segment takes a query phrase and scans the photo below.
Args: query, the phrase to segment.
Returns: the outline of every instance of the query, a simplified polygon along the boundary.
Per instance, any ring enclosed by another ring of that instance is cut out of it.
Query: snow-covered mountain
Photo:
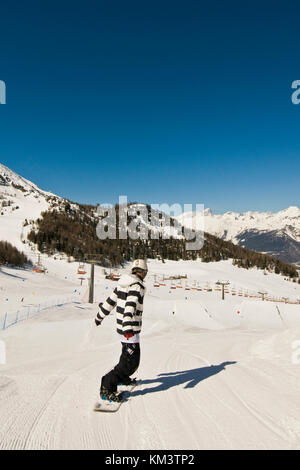
[[[34,221],[41,217],[41,213],[52,209],[65,211],[66,204],[70,205],[70,208],[79,211],[83,211],[83,206],[71,202],[52,193],[43,190],[33,183],[24,178],[0,163],[0,222],[0,240],[8,241],[22,251],[30,251],[30,247],[27,238],[28,234],[34,226]],[[168,221],[168,217],[162,218],[162,214],[156,210],[152,212],[153,219],[147,213],[148,207],[144,204],[135,203],[130,205],[128,213],[129,218],[134,218],[135,222],[134,226],[137,225],[146,232],[150,231],[164,234],[166,236],[171,235],[177,238],[182,237],[181,228],[172,227]],[[96,210],[89,215],[99,220],[99,215]]]
[[[210,209],[204,209],[204,229],[205,231],[225,240],[230,241],[241,246],[271,255],[277,257],[286,262],[300,264],[300,210],[297,206],[292,206],[276,213],[268,212],[254,212],[250,211],[245,213],[229,212],[222,214],[213,214]],[[179,222],[186,226],[191,227],[195,216],[194,212],[185,213],[178,217]]]
[[[242,213],[228,212],[222,215],[213,214],[208,208],[204,210],[204,230],[222,239],[256,251],[266,253],[277,257],[286,262],[300,264],[300,209],[296,207],[291,207],[277,213],[265,212],[267,213],[251,212]],[[73,203],[50,192],[44,191],[34,184],[6,167],[0,163],[0,222],[0,240],[10,241],[14,246],[23,251],[29,251],[27,235],[34,226],[34,221],[40,217],[42,212],[51,209],[59,209],[64,211],[67,203],[73,209],[81,211],[81,206]],[[154,220],[148,219],[147,212],[148,207],[144,204],[134,203],[131,207],[142,230],[155,232],[159,232],[164,236],[171,235],[176,238],[182,238],[182,224],[192,229],[195,213],[185,213],[177,218],[178,226],[173,224],[164,226],[163,220],[165,215],[160,212],[153,212]],[[97,217],[96,211],[89,213],[91,217]],[[146,215],[142,214],[146,211]]]
[[[79,204],[73,203],[52,193],[40,189],[38,186],[24,178],[0,163],[0,214],[2,222],[0,226],[0,240],[4,240],[9,241],[19,249],[24,250],[24,243],[27,239],[27,234],[31,230],[33,222],[40,217],[41,213],[52,208],[64,210],[67,203],[70,204],[72,209],[81,210]],[[167,215],[155,210],[152,211],[152,219],[150,215],[150,208],[146,204],[134,203],[130,203],[128,211],[129,219],[135,218],[134,226],[139,225],[140,229],[150,233],[150,231],[163,234],[165,237],[172,236],[176,238],[182,238],[182,231],[181,227],[173,227]],[[96,209],[92,216],[99,219]]]
[[[54,204],[60,203],[64,200],[49,192],[41,190],[33,183],[20,176],[5,166],[0,163],[0,240],[8,241],[18,248],[24,251],[24,245],[23,241],[27,239],[27,233],[31,226],[29,221],[33,221],[40,217],[41,212],[48,210]]]

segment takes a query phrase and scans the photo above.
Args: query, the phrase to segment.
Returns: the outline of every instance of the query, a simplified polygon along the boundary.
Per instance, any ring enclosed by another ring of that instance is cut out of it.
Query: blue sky
[[[202,203],[216,212],[258,210],[278,210],[293,205],[299,205],[300,143],[300,105],[296,106],[291,103],[291,82],[300,78],[300,55],[299,2],[248,2],[155,1],[32,1],[1,4],[0,25],[0,79],[5,81],[7,89],[7,105],[0,105],[0,161],[45,189],[75,201],[87,203],[117,202],[119,195],[127,195],[129,200],[153,203]]]

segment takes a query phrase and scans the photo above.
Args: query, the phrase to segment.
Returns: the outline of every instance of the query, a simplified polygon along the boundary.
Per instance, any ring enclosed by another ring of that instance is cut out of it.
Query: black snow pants
[[[122,352],[120,357],[119,362],[109,373],[102,377],[101,388],[104,387],[110,392],[116,392],[118,383],[126,383],[131,375],[135,373],[139,366],[140,360],[140,347],[139,343],[122,343]]]

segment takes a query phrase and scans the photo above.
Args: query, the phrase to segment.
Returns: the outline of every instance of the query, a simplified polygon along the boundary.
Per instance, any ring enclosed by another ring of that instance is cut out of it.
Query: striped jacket
[[[102,321],[116,306],[117,332],[122,335],[129,333],[131,333],[135,335],[140,333],[142,325],[143,302],[145,291],[145,286],[142,280],[134,274],[122,276],[113,292],[104,303],[99,303],[99,311],[96,318],[97,320]]]

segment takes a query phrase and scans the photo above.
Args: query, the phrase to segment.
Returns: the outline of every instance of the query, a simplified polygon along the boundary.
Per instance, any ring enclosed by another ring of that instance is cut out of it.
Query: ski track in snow
[[[115,315],[109,316],[99,328],[94,327],[93,320],[96,308],[86,307],[80,310],[74,305],[48,311],[2,333],[8,352],[8,365],[0,367],[0,449],[103,449],[108,450],[163,449],[300,449],[300,388],[298,384],[298,366],[291,365],[289,345],[297,333],[287,329],[252,330],[239,327],[227,328],[220,324],[220,315],[215,317],[212,306],[199,315],[200,326],[185,325],[181,310],[171,315],[169,303],[161,304],[161,299],[151,297],[151,316],[145,316],[141,348],[141,364],[138,374],[141,382],[116,414],[94,413],[92,409],[97,398],[101,378],[118,360],[121,350],[115,331]],[[246,318],[241,325],[246,326]],[[229,325],[235,324],[229,319]]]

